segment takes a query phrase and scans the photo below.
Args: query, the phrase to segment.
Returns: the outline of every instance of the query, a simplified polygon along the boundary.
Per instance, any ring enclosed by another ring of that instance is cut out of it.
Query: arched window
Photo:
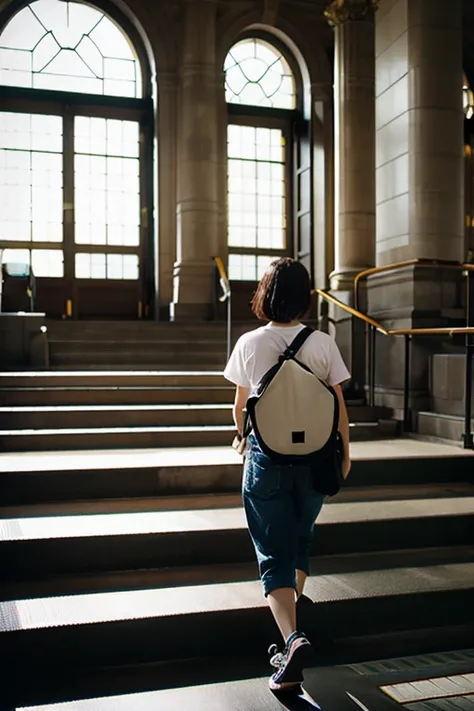
[[[254,281],[259,278],[272,259],[293,253],[292,237],[291,172],[294,127],[298,114],[298,96],[295,75],[287,59],[277,45],[259,37],[248,37],[235,44],[226,57],[224,67],[229,117],[228,122],[228,223],[229,275],[232,280]]]
[[[106,12],[87,4],[57,0],[36,0],[9,19],[0,35],[0,248],[3,252],[3,261],[30,262],[37,278],[38,309],[51,315],[100,316],[135,316],[147,298],[147,284],[153,279],[147,270],[149,245],[146,201],[151,173],[147,155],[152,155],[152,107],[149,91],[148,69],[140,59],[130,36]]]
[[[266,41],[254,37],[237,43],[230,51],[227,56],[224,67],[226,74],[226,99],[230,103],[285,109],[296,109],[296,93],[294,76],[285,57]]]

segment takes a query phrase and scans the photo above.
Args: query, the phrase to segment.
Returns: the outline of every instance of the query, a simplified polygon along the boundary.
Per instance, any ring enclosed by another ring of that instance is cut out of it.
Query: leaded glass
[[[96,8],[80,3],[61,0],[37,0],[16,14],[0,36],[0,85],[12,86],[139,98],[141,97],[141,78],[139,61],[131,44],[125,35],[112,19]]]
[[[232,103],[286,109],[294,109],[296,105],[296,96],[294,76],[285,57],[266,41],[255,38],[250,38],[237,43],[229,52],[226,58],[224,66],[226,77],[226,97],[228,102]]]

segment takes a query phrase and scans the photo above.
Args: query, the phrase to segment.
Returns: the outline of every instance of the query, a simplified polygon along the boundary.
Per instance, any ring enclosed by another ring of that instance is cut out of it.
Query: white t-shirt
[[[224,377],[236,385],[254,390],[265,373],[278,362],[279,357],[304,327],[301,323],[293,327],[283,327],[269,324],[264,327],[246,333],[238,340],[224,372]],[[333,339],[328,335],[320,331],[314,331],[308,338],[298,353],[297,358],[325,383],[332,386],[342,383],[350,378],[349,372]]]

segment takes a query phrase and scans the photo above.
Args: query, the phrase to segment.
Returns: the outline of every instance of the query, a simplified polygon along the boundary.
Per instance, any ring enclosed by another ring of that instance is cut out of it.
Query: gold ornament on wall
[[[378,9],[379,0],[333,0],[325,10],[324,14],[330,25],[335,26],[345,22],[359,20],[366,16],[369,11],[374,11]]]

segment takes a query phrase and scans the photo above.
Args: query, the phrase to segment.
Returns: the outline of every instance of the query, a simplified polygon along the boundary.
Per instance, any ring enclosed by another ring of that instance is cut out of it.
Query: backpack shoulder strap
[[[311,327],[306,327],[300,331],[285,351],[282,356],[283,360],[288,360],[294,358],[302,347],[306,341],[309,337],[314,331]]]

